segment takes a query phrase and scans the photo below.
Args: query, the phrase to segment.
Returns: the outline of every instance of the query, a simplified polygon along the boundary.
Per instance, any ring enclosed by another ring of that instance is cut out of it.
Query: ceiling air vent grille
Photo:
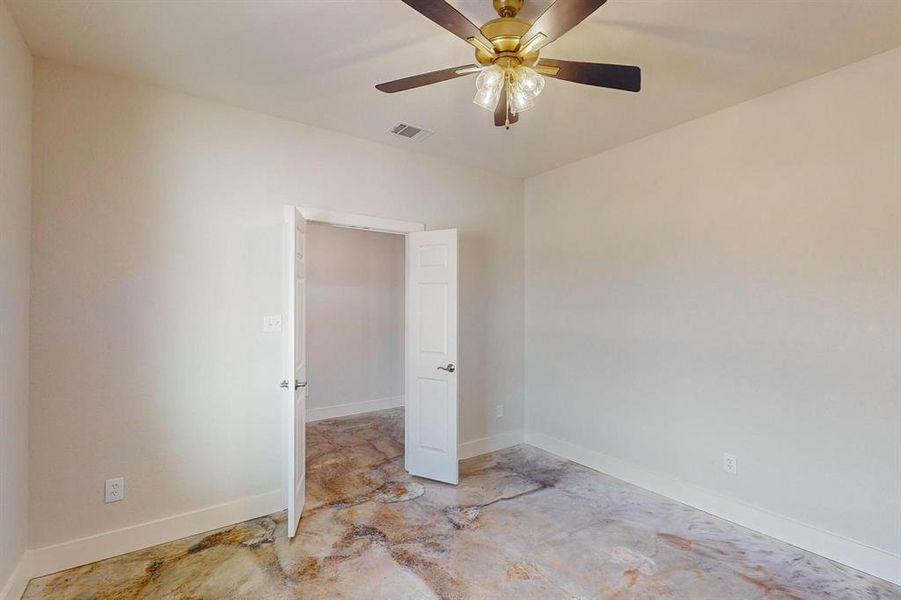
[[[415,141],[421,141],[432,135],[435,132],[403,123],[399,123],[390,130],[392,134]]]

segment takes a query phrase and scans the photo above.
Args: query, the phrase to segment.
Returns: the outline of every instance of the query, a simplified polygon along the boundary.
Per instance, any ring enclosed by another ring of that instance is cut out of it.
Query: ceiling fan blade
[[[472,74],[480,69],[475,65],[463,65],[463,66],[445,69],[426,73],[379,84],[375,86],[378,90],[387,93],[394,93],[428,85]]]
[[[634,92],[641,91],[641,69],[636,66],[578,62],[541,58],[538,66],[547,67],[555,67],[559,69],[555,74],[543,71],[546,76],[582,84]]]
[[[427,18],[469,43],[471,38],[474,38],[484,45],[489,49],[493,48],[491,44],[482,34],[479,28],[444,0],[401,0],[406,4]]]
[[[507,103],[508,101],[506,90],[505,88],[501,93],[497,106],[494,113],[494,120],[495,126],[503,127],[507,125],[508,109]],[[509,125],[518,122],[518,114],[509,113]]]
[[[532,51],[537,50],[561,36],[577,25],[603,5],[607,0],[556,0],[533,24],[522,38],[524,47],[528,45]],[[542,35],[545,37],[535,39],[538,35]]]

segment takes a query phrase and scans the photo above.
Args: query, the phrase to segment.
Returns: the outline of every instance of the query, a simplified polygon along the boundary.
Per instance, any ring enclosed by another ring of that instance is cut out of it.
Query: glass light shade
[[[492,65],[481,69],[476,80],[476,86],[479,91],[483,90],[487,88],[493,89],[502,87],[504,80],[504,71],[499,65]]]
[[[523,92],[532,96],[533,98],[538,96],[542,91],[545,84],[544,77],[539,74],[535,70],[528,67],[519,66],[515,70],[517,85]]]
[[[473,100],[474,103],[489,111],[494,112],[498,104],[502,88],[502,86],[498,88],[485,88],[478,90]]]
[[[473,101],[476,104],[492,112],[495,110],[504,86],[505,78],[504,70],[500,67],[496,65],[492,65],[481,70],[476,80],[477,92]]]
[[[523,90],[519,85],[516,85],[511,88],[510,99],[510,111],[515,114],[518,114],[534,107],[534,96],[531,94]]]

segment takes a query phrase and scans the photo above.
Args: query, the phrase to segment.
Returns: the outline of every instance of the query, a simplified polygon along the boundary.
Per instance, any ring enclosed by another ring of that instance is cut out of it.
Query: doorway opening
[[[458,272],[457,231],[453,229],[425,231],[424,224],[290,206],[284,207],[283,300],[283,359],[286,437],[285,474],[289,538],[296,533],[306,500],[307,417],[310,421],[395,410],[373,420],[373,429],[391,432],[391,422],[403,429],[395,434],[402,444],[404,469],[411,475],[456,485],[458,479],[457,308]]]
[[[320,498],[340,495],[352,503],[369,494],[404,494],[407,490],[392,489],[389,483],[403,480],[396,475],[404,472],[405,240],[403,235],[334,226],[310,221],[306,228],[306,350],[307,361],[306,428],[305,436],[307,468],[306,493],[312,506]],[[375,472],[371,472],[372,464],[382,465]]]

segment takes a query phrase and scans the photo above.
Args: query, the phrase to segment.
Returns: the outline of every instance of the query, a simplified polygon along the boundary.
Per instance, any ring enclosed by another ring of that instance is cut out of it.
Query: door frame
[[[356,214],[333,211],[316,208],[298,206],[297,208],[307,221],[339,227],[364,230],[403,235],[410,233],[425,231],[425,224],[421,223]]]
[[[337,227],[401,235],[406,238],[408,234],[425,231],[426,227],[424,223],[413,222],[351,213],[346,213],[318,208],[297,206],[296,207],[307,221]],[[407,408],[409,401],[407,386],[407,370],[411,362],[408,353],[410,348],[407,338],[409,324],[406,319],[406,310],[405,308],[404,341],[404,390],[403,394],[405,411],[405,424],[404,429],[405,443],[404,462],[405,470],[409,471],[409,454],[405,451],[409,444],[409,434],[410,428],[406,421],[409,412]],[[405,243],[405,306],[409,306],[410,300],[410,260],[408,243]]]

